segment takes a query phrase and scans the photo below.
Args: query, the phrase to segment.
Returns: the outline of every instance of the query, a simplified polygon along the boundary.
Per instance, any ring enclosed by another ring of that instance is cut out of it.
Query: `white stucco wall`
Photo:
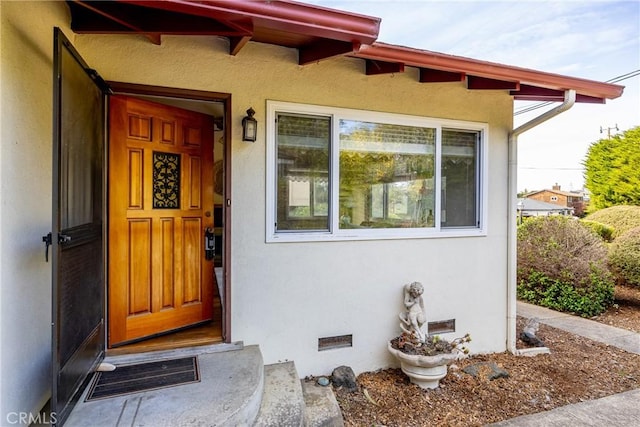
[[[474,352],[504,351],[506,337],[507,133],[511,126],[512,100],[505,91],[468,91],[460,84],[419,84],[416,69],[409,68],[404,74],[365,76],[363,61],[346,58],[334,59],[303,67],[297,65],[297,51],[251,42],[236,57],[228,56],[226,40],[203,37],[163,37],[162,46],[152,45],[142,37],[114,36],[77,36],[75,45],[91,66],[97,69],[105,79],[138,83],[231,93],[233,110],[233,174],[232,339],[260,345],[267,363],[294,359],[301,375],[330,373],[333,368],[342,364],[351,365],[357,372],[387,365],[391,362],[386,352],[386,343],[398,330],[397,314],[402,308],[402,285],[416,279],[426,286],[426,306],[430,320],[455,319],[460,334],[471,332]],[[470,238],[265,244],[265,100],[276,100],[484,122],[489,123],[488,236]],[[239,124],[249,105],[254,107],[259,124],[259,139],[253,144],[241,142]],[[353,348],[317,352],[318,337],[353,334]]]
[[[66,6],[59,2],[4,2],[0,2],[0,67],[1,83],[0,110],[0,284],[0,425],[8,425],[18,420],[12,413],[38,411],[50,396],[51,302],[51,265],[44,262],[44,248],[41,237],[51,230],[52,62],[53,26],[68,27],[69,19]]]
[[[507,133],[510,129],[512,101],[505,91],[467,91],[460,83],[418,84],[417,70],[408,68],[405,74],[365,76],[363,61],[348,58],[332,59],[300,68],[295,50],[250,42],[236,57],[228,56],[227,40],[210,37],[164,37],[160,47],[139,36],[74,36],[66,27],[69,21],[64,3],[16,4],[2,2],[2,67],[2,120],[0,148],[0,228],[3,238],[0,242],[2,377],[2,411],[35,410],[46,400],[49,386],[50,310],[50,265],[43,262],[44,250],[39,237],[49,231],[51,212],[51,72],[52,26],[60,25],[89,64],[108,80],[219,92],[232,93],[233,218],[232,259],[232,339],[260,345],[266,363],[295,359],[300,375],[329,373],[336,365],[348,364],[358,372],[390,364],[385,342],[398,332],[397,314],[402,308],[402,286],[409,281],[420,280],[426,287],[426,306],[430,321],[455,318],[460,335],[470,331],[474,339],[473,352],[504,351],[506,337]],[[487,237],[308,243],[265,243],[265,112],[268,99],[483,122],[489,123],[488,233]],[[257,111],[260,138],[253,144],[241,142],[240,121],[250,105]],[[353,333],[353,348],[317,352],[317,338]]]

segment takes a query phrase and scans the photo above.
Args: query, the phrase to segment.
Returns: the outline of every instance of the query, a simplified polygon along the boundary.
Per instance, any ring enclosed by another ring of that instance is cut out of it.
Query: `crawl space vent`
[[[347,335],[319,338],[318,341],[318,351],[322,351],[327,350],[341,348],[352,347],[352,335],[350,334]]]

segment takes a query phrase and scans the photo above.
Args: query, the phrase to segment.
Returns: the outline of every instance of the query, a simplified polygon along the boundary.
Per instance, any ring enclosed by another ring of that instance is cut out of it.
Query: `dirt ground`
[[[640,333],[640,288],[623,286],[616,286],[615,297],[615,305],[601,315],[594,318],[594,320],[617,327],[634,331]]]
[[[479,426],[519,416],[543,411],[573,403],[599,398],[640,387],[640,356],[602,344],[541,324],[537,335],[550,348],[551,354],[532,357],[517,357],[507,353],[474,356],[450,366],[449,374],[440,382],[440,388],[426,391],[410,383],[407,377],[398,369],[390,369],[358,375],[359,391],[352,393],[342,389],[334,389],[347,426]],[[617,306],[594,320],[640,332],[640,290],[621,288],[616,292]],[[465,367],[481,362],[494,362],[509,373],[509,377],[489,380],[484,367],[476,378],[462,371]],[[525,320],[518,317],[518,331],[522,330]]]

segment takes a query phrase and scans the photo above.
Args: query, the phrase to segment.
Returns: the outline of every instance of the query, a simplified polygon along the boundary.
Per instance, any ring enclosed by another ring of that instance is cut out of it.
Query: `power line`
[[[514,112],[514,116],[527,113],[535,110],[541,108],[551,105],[554,102],[550,101],[545,101],[533,105],[524,107]],[[615,77],[606,81],[606,83],[617,83],[634,77],[640,75],[640,68],[632,71]]]
[[[622,75],[611,79],[606,81],[606,83],[614,83],[628,79],[636,76],[640,74],[640,69],[638,69]]]

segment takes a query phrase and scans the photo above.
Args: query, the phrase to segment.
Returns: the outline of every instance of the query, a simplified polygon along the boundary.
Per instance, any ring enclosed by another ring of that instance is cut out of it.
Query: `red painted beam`
[[[404,63],[394,63],[386,62],[371,60],[365,60],[366,68],[366,75],[375,75],[396,73],[400,73],[404,72]]]
[[[358,42],[344,42],[329,40],[321,40],[299,48],[299,65],[305,65],[333,57],[351,53],[358,50],[360,46]]]
[[[564,90],[553,89],[522,84],[519,90],[514,90],[509,93],[516,99],[514,100],[533,101],[564,101]],[[606,99],[581,94],[576,94],[576,102],[583,103],[589,103],[604,104]]]
[[[252,34],[252,22],[248,19],[226,22],[206,17],[178,13],[113,2],[73,1],[69,3],[72,19],[71,27],[74,32],[84,34],[135,34],[152,35],[159,38],[161,34],[184,35],[205,35],[234,36],[240,37]]]
[[[140,6],[201,16],[230,22],[243,18],[250,18],[256,27],[260,26],[269,29],[347,42],[372,43],[377,39],[381,19],[307,4],[282,0],[276,1],[218,0],[166,0],[162,1],[154,0],[118,0],[118,3],[132,4]]]
[[[241,49],[251,40],[251,36],[244,36],[242,37],[229,37],[230,47],[230,52],[229,50],[230,55],[234,56],[238,54]]]
[[[422,83],[430,83],[453,82],[459,82],[464,81],[466,76],[465,73],[459,72],[446,71],[434,69],[424,68],[420,68],[420,74],[419,81]]]
[[[564,99],[564,91],[562,90],[540,87],[522,84],[518,90],[514,90],[510,92],[511,95],[519,97],[522,99],[529,97],[536,98],[536,97],[555,98],[562,100]]]
[[[467,76],[467,88],[471,90],[518,90],[520,87],[520,83],[515,81],[510,81],[493,79],[481,77],[474,76],[470,75],[471,76]]]

